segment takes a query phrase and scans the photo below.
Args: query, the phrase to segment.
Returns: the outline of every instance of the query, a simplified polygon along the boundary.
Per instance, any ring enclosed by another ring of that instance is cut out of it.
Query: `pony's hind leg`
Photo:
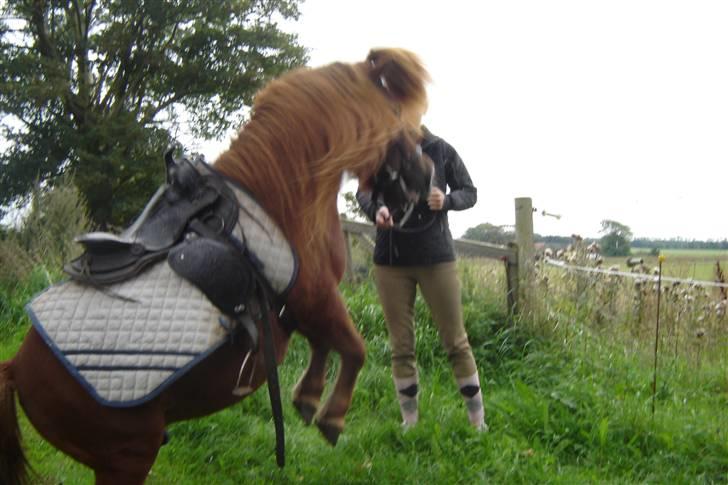
[[[139,433],[139,440],[130,440],[122,445],[118,444],[108,451],[102,460],[96,460],[90,464],[95,473],[95,481],[96,485],[128,484],[135,485],[144,483],[156,459],[159,449],[165,443],[165,434],[164,429],[150,424],[150,428],[156,428]]]
[[[115,485],[119,484],[132,485],[143,485],[146,479],[149,470],[143,472],[108,470],[104,469],[95,472],[95,485]]]

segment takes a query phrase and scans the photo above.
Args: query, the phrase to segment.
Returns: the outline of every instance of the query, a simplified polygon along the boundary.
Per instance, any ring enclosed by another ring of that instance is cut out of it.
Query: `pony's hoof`
[[[294,401],[293,403],[300,416],[303,420],[306,425],[310,425],[312,423],[314,416],[316,412],[316,407],[310,403],[302,401]]]
[[[343,426],[334,423],[317,421],[316,424],[322,434],[329,443],[334,447],[337,443],[339,436],[343,430]]]

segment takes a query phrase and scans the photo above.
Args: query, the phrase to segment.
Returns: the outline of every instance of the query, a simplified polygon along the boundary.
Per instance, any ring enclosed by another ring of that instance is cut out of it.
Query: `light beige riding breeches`
[[[392,371],[395,378],[406,378],[416,376],[415,335],[414,308],[417,285],[429,308],[456,378],[472,377],[477,371],[476,366],[463,321],[461,299],[461,286],[455,261],[432,265],[414,266],[393,266],[375,265],[375,281],[387,324],[392,354]]]

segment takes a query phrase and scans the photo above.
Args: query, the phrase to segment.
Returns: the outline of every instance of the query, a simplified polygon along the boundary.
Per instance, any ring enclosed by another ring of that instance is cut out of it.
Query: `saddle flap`
[[[177,246],[170,251],[168,257],[168,262],[171,268],[180,276],[192,283],[204,293],[210,301],[224,313],[230,315],[236,315],[242,311],[252,295],[254,288],[254,276],[253,271],[249,264],[244,260],[244,256],[232,246],[209,238],[197,237]]]

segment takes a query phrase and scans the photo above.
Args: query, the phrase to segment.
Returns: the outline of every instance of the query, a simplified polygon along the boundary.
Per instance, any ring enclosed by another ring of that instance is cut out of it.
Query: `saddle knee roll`
[[[239,251],[232,246],[213,239],[198,237],[177,246],[170,251],[167,259],[170,266],[177,274],[191,283],[201,290],[211,302],[227,315],[236,316],[245,309],[240,305],[245,305],[253,295],[255,284],[254,275],[250,266]]]

